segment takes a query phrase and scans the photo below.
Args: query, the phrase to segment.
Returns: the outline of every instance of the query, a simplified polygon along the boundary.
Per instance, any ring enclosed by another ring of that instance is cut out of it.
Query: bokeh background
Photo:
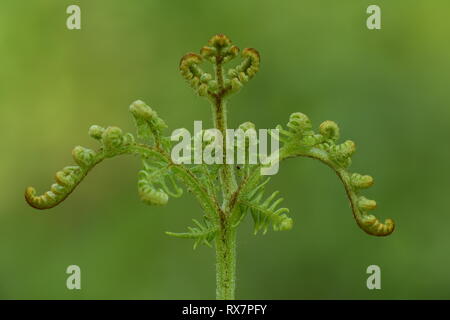
[[[229,124],[234,127],[249,119],[263,129],[286,123],[290,113],[300,111],[308,114],[316,125],[331,118],[340,124],[343,139],[353,139],[358,145],[351,170],[374,175],[377,184],[364,194],[378,201],[377,215],[381,218],[393,217],[398,228],[390,238],[369,237],[355,225],[343,188],[334,174],[327,167],[306,158],[286,161],[268,189],[281,191],[296,223],[292,231],[253,236],[251,218],[245,222],[238,233],[238,299],[450,299],[450,235],[449,192],[450,64],[449,19],[450,3],[446,0],[424,1],[334,1],[330,0],[266,1],[155,1],[2,0],[0,4],[0,134],[2,143],[0,165],[0,299],[36,298],[87,299],[211,299],[215,292],[214,252],[205,246],[193,251],[191,241],[167,237],[163,231],[183,231],[193,218],[202,216],[199,207],[189,195],[171,200],[165,208],[148,207],[139,201],[135,186],[140,163],[133,157],[110,159],[95,169],[61,206],[41,213],[27,206],[22,196],[26,186],[33,185],[42,193],[53,183],[53,173],[72,162],[70,152],[75,145],[97,146],[86,134],[90,124],[113,125],[135,132],[127,105],[140,98],[156,109],[172,128],[185,127],[192,130],[193,120],[211,121],[208,103],[193,94],[178,73],[178,61],[185,52],[198,51],[214,33],[226,33],[239,47],[256,47],[262,55],[261,71],[230,103]],[[66,7],[72,3],[82,6],[82,31],[66,30]],[[65,268],[74,263],[82,269],[82,291],[67,291]],[[367,5],[378,4],[382,10],[382,30],[370,31],[365,27]],[[374,263],[382,267],[382,290],[366,289],[366,267]]]

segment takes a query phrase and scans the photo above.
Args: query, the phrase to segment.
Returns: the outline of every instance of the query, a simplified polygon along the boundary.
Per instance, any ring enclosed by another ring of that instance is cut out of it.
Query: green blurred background
[[[75,145],[97,146],[86,134],[90,124],[113,125],[135,132],[127,105],[140,98],[156,109],[172,128],[186,127],[192,130],[193,120],[210,121],[210,110],[206,101],[194,95],[178,74],[178,61],[185,52],[199,50],[213,34],[226,33],[239,47],[256,47],[262,55],[261,71],[230,103],[229,121],[232,128],[249,119],[263,129],[286,123],[290,113],[300,111],[308,114],[316,125],[329,118],[339,123],[343,139],[353,139],[358,145],[351,170],[375,176],[376,184],[365,195],[378,201],[377,215],[383,219],[391,216],[397,223],[397,231],[387,239],[367,236],[355,224],[342,187],[334,173],[320,163],[307,159],[288,160],[273,179],[271,189],[281,191],[296,223],[292,231],[253,236],[249,218],[238,233],[238,299],[450,299],[450,216],[448,211],[449,182],[450,72],[449,1],[332,1],[236,1],[148,1],[2,0],[0,6],[0,133],[3,141],[0,167],[0,298],[124,299],[211,299],[215,292],[214,251],[204,246],[192,251],[192,241],[169,238],[163,231],[183,231],[193,218],[202,216],[199,207],[190,196],[171,200],[165,208],[148,207],[139,201],[135,186],[140,163],[132,156],[110,160],[97,167],[61,206],[41,213],[27,206],[22,196],[26,186],[34,185],[41,194],[53,181],[54,172],[72,163],[70,152]],[[66,30],[66,7],[72,3],[82,6],[82,31]],[[378,4],[382,10],[382,30],[372,32],[365,27],[367,5]],[[74,263],[82,269],[82,291],[67,291],[65,268]],[[366,268],[373,263],[382,269],[382,291],[366,289]]]

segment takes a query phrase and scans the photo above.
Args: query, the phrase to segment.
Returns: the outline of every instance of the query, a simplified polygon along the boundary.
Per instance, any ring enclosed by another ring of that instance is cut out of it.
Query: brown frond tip
[[[217,51],[215,48],[207,46],[205,46],[200,49],[200,55],[205,58],[209,58],[215,56]]]
[[[245,48],[242,53],[243,56],[245,57],[249,57],[253,59],[255,61],[259,61],[260,59],[260,55],[258,51],[256,49],[252,48]]]
[[[219,61],[225,63],[235,58],[238,54],[240,50],[237,46],[233,45],[230,39],[226,36],[222,34],[219,34],[214,36],[208,41],[208,45],[205,46],[200,49],[200,55],[209,61],[215,63]]]
[[[198,64],[202,62],[202,58],[200,55],[191,52],[184,55],[180,60],[179,66],[182,70],[193,65],[194,64]]]
[[[231,45],[231,41],[226,35],[222,34],[216,34],[218,35],[214,35],[208,42],[209,45],[214,47],[218,49],[221,48],[227,47],[227,46]]]

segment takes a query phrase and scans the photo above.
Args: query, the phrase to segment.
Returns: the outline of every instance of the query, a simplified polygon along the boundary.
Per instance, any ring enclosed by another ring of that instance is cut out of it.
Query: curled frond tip
[[[217,34],[208,41],[208,44],[200,49],[200,54],[193,53],[189,53],[183,56],[180,61],[180,70],[181,74],[195,91],[201,96],[207,96],[211,97],[224,96],[230,93],[236,92],[258,72],[260,63],[260,56],[257,50],[252,48],[247,48],[241,51],[242,62],[233,68],[227,71],[222,69],[224,64],[238,57],[240,50],[237,46],[233,45],[230,39],[226,36],[222,34]],[[200,65],[203,61],[207,61],[213,64],[216,72],[215,77],[201,69]]]

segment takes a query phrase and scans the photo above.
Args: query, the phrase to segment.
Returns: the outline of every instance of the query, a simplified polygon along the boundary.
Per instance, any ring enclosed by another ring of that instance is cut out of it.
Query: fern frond
[[[36,195],[36,190],[32,187],[28,187],[25,192],[25,199],[29,205],[37,209],[49,209],[55,207],[67,198],[85,177],[89,171],[104,159],[127,153],[132,145],[134,145],[134,137],[130,134],[124,134],[120,128],[114,127],[103,128],[99,126],[92,126],[89,130],[89,135],[100,142],[102,146],[97,152],[80,146],[75,147],[72,152],[73,158],[77,166],[68,166],[57,172],[55,176],[56,183],[52,185],[50,190],[41,195]]]
[[[188,227],[189,232],[181,233],[165,232],[167,235],[179,238],[192,239],[194,240],[194,249],[196,249],[199,244],[204,244],[211,247],[211,242],[215,239],[218,229],[218,227],[214,224],[205,216],[203,217],[204,225],[195,219],[191,220],[195,223],[195,227]]]
[[[265,185],[268,183],[269,179],[266,179],[249,194],[246,199],[239,200],[239,204],[250,211],[254,222],[254,233],[256,234],[261,230],[265,234],[271,224],[274,231],[290,230],[293,225],[293,220],[285,213],[289,213],[289,208],[280,208],[279,206],[283,199],[284,198],[278,198],[279,191],[273,192],[269,197],[264,200]]]
[[[130,105],[129,109],[133,116],[134,117],[137,129],[137,136],[142,139],[146,139],[153,138],[157,146],[159,146],[161,142],[161,133],[163,129],[167,128],[166,123],[158,116],[157,112],[140,100],[137,100]]]
[[[217,87],[217,81],[213,80],[211,74],[204,71],[198,66],[203,60],[201,56],[197,54],[193,53],[189,53],[181,58],[179,66],[181,75],[183,76],[192,88],[196,91],[198,95],[202,96],[206,96],[208,94],[208,90],[214,88],[212,87]]]
[[[351,164],[351,157],[354,153],[357,147],[353,141],[349,140],[339,144],[336,142],[339,138],[340,132],[338,125],[332,121],[325,121],[320,125],[318,134],[313,131],[311,123],[308,117],[301,113],[293,113],[287,125],[288,130],[285,130],[279,126],[281,137],[280,139],[284,144],[280,152],[280,160],[295,157],[307,157],[319,160],[327,165],[335,171],[344,185],[348,199],[349,199],[354,217],[357,223],[366,233],[377,236],[386,236],[394,232],[395,224],[392,219],[386,219],[383,224],[373,215],[367,213],[376,208],[376,202],[373,200],[369,200],[360,195],[360,190],[369,187],[373,184],[373,177],[366,175],[361,175],[357,173],[350,173],[346,170]]]
[[[246,48],[241,52],[242,62],[235,67],[228,70],[228,72],[222,72],[219,78],[213,79],[211,74],[204,71],[200,68],[200,64],[204,61],[210,62],[216,66],[224,64],[232,60],[238,56],[240,49],[232,43],[228,37],[222,34],[217,34],[210,39],[207,46],[202,47],[200,51],[200,55],[195,53],[188,53],[181,58],[179,69],[181,74],[187,81],[192,88],[196,91],[198,95],[215,99],[217,96],[223,98],[229,94],[239,91],[243,86],[247,82],[259,71],[260,60],[260,56],[257,50],[253,48]]]
[[[252,48],[245,48],[242,52],[241,56],[244,59],[243,62],[234,68],[228,71],[228,75],[231,87],[231,92],[236,92],[240,90],[244,84],[250,80],[259,70],[260,61],[260,57],[259,53],[256,49]]]
[[[164,205],[168,203],[169,195],[173,197],[182,197],[183,191],[176,183],[174,176],[167,163],[154,161],[151,165],[145,160],[143,160],[144,165],[144,169],[139,172],[138,187],[138,192],[141,199],[144,203],[151,205]],[[174,190],[171,189],[167,184],[166,180],[168,180]]]

